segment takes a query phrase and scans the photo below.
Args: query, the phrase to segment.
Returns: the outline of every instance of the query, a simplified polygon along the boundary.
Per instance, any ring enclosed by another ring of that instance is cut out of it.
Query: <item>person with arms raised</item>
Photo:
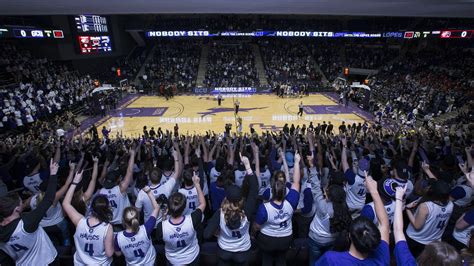
[[[285,180],[279,179],[273,179],[271,184],[272,196],[270,201],[260,205],[257,212],[253,228],[254,232],[260,232],[257,236],[257,241],[262,252],[262,265],[273,265],[273,263],[280,265],[286,265],[286,253],[292,240],[292,217],[299,201],[300,179],[300,156],[297,152],[294,157],[294,163],[293,182],[287,195],[286,192],[286,184]]]
[[[189,215],[183,215],[186,207],[186,198],[183,194],[176,192],[170,196],[168,206],[168,213],[170,218],[159,223],[156,229],[156,235],[157,239],[163,239],[165,246],[165,253],[168,265],[199,265],[199,256],[200,248],[198,242],[196,229],[201,224],[203,213],[206,207],[206,202],[200,184],[199,178],[195,173],[193,178],[194,184],[197,190],[199,199],[199,204],[196,210]]]
[[[48,210],[54,202],[57,185],[57,174],[59,166],[55,160],[51,159],[50,166],[50,175],[48,179],[48,185],[43,199],[36,207],[33,211],[23,214],[23,204],[20,198],[16,195],[0,197],[0,249],[6,253],[15,261],[16,265],[47,265],[53,263],[57,255],[56,249],[44,230],[40,225],[40,223]]]
[[[153,210],[150,216],[143,226],[139,224],[140,215],[139,211],[134,207],[128,207],[124,209],[123,216],[123,223],[125,230],[120,232],[115,235],[114,240],[115,253],[118,255],[123,254],[125,258],[127,265],[154,265],[156,257],[156,252],[151,239],[151,234],[155,226],[157,217],[159,213],[160,208],[150,187],[146,186],[142,189],[148,196],[153,206]]]
[[[107,197],[99,194],[93,198],[91,205],[90,215],[85,217],[74,208],[71,203],[75,188],[82,180],[82,172],[77,172],[67,192],[63,202],[63,208],[72,223],[77,227],[74,236],[74,241],[76,249],[74,256],[74,265],[110,265],[112,262],[112,257],[114,252],[113,241],[113,230],[110,221],[113,215]]]
[[[365,183],[368,191],[373,198],[376,214],[379,224],[378,228],[371,220],[363,216],[356,218],[351,225],[349,231],[350,246],[349,251],[341,252],[328,251],[317,261],[315,265],[332,265],[336,266],[347,265],[390,265],[389,238],[389,220],[385,210],[384,206],[377,189],[377,183],[365,171]]]

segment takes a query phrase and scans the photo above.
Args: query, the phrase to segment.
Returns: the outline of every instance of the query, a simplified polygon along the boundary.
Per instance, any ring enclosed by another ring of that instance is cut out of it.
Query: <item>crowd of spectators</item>
[[[414,132],[402,125],[395,130],[364,125],[341,125],[337,131],[325,124],[286,128],[281,131],[241,136],[209,132],[205,135],[182,135],[145,128],[141,140],[128,138],[118,135],[113,138],[104,127],[102,137],[95,131],[80,137],[58,137],[53,127],[2,140],[0,147],[1,158],[0,207],[0,242],[16,246],[10,249],[2,245],[1,265],[9,265],[16,261],[33,261],[41,258],[46,262],[72,263],[74,251],[74,261],[119,264],[137,262],[182,264],[209,265],[216,256],[219,263],[234,262],[269,265],[273,263],[284,265],[290,250],[298,250],[298,255],[290,258],[293,263],[319,265],[359,265],[363,264],[390,265],[391,258],[398,265],[461,265],[462,261],[472,261],[471,230],[474,226],[471,196],[474,186],[472,130],[457,126],[455,133],[426,125]],[[123,237],[136,238],[140,251],[127,250],[134,245],[124,243]],[[90,251],[90,245],[94,240],[105,243]],[[98,239],[84,239],[81,235],[97,234]],[[95,233],[97,224],[103,224],[102,234]],[[42,241],[22,241],[21,237],[38,239]],[[403,212],[407,213],[408,223],[403,224]],[[25,209],[16,206],[26,201]],[[42,253],[29,251],[39,249]]]
[[[35,58],[27,51],[18,51],[14,46],[6,44],[2,48],[2,60],[1,64],[6,65],[5,69],[15,77],[16,85],[12,87],[2,89],[0,92],[0,130],[17,129],[22,130],[28,127],[34,122],[41,119],[48,119],[69,109],[74,106],[84,102],[93,88],[94,88],[92,79],[88,76],[81,76],[76,72],[68,70],[66,66],[62,64],[56,63],[44,58]]]
[[[264,40],[260,42],[260,49],[265,68],[267,78],[268,82],[272,88],[283,85],[311,88],[310,89],[319,87],[321,84],[321,77],[316,68],[316,63],[303,43],[299,42],[294,42],[286,40]]]
[[[259,84],[259,80],[258,75],[264,73],[257,73],[254,55],[250,44],[241,42],[237,43],[233,43],[213,42],[209,49],[208,60],[204,84],[209,87],[257,87]]]
[[[455,48],[446,49],[442,51],[437,49],[429,48],[422,51],[411,52],[393,64],[385,66],[375,79],[372,89],[374,98],[379,101],[380,110],[377,112],[379,117],[384,116],[392,119],[414,122],[418,120],[430,120],[434,117],[457,110],[470,103],[473,98],[474,81],[472,78],[473,70],[468,66],[474,64],[472,51]]]
[[[145,82],[149,84],[148,87],[152,87],[152,89],[159,89],[162,95],[163,87],[170,86],[175,87],[179,91],[188,91],[196,86],[196,81],[200,58],[201,52],[201,48],[199,44],[194,41],[171,41],[157,44],[154,52],[154,56],[152,60],[145,65],[145,74],[147,78]]]
[[[399,52],[399,49],[389,49],[385,47],[377,45],[378,46],[364,45],[346,45],[345,50],[345,59],[346,57],[345,67],[356,68],[370,69],[377,70],[382,66],[386,64],[397,56]]]
[[[342,54],[344,51],[344,40],[332,39],[330,40],[319,40],[316,42],[310,42],[308,45],[312,55],[329,82],[332,82],[341,74],[344,67]]]

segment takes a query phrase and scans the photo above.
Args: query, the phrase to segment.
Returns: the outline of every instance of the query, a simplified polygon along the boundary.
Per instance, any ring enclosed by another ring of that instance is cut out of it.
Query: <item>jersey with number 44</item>
[[[430,201],[424,203],[428,209],[428,214],[425,223],[421,229],[417,230],[410,224],[407,229],[407,235],[414,240],[422,244],[426,245],[434,241],[440,240],[442,236],[447,225],[453,210],[453,203],[449,202],[446,206],[442,206]]]

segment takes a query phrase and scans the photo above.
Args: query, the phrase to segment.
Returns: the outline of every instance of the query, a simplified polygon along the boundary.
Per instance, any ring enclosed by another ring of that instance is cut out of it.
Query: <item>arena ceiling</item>
[[[222,13],[251,14],[313,14],[322,15],[387,16],[445,17],[461,17],[470,18],[474,17],[474,0],[338,0],[133,0],[129,1],[121,0],[83,0],[79,1],[69,0],[0,0],[0,15],[56,15],[63,14],[68,15],[77,14],[166,14],[187,13],[198,14],[203,13],[207,14]]]

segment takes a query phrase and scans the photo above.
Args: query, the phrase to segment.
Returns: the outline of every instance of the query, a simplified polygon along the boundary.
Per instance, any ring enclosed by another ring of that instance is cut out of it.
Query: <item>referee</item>
[[[303,114],[303,108],[304,106],[302,100],[298,106],[299,108],[298,114],[297,112],[298,116],[302,116]]]

